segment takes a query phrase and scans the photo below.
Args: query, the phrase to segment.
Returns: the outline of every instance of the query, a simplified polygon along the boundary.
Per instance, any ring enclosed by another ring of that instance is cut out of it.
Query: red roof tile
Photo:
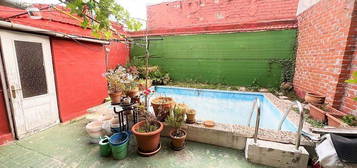
[[[95,38],[91,34],[91,29],[85,29],[80,26],[80,21],[72,17],[65,14],[59,10],[66,12],[70,10],[62,6],[56,6],[57,10],[51,7],[51,8],[41,10],[42,19],[35,20],[30,18],[27,14],[12,18],[7,19],[13,23],[21,24],[34,27],[53,31],[73,35],[86,37]],[[2,6],[0,6],[0,19],[5,19],[11,16],[25,12],[26,10],[19,9]],[[122,27],[122,26],[115,25],[116,30],[121,33],[124,33]],[[36,7],[40,9],[49,6],[44,4],[37,4]]]

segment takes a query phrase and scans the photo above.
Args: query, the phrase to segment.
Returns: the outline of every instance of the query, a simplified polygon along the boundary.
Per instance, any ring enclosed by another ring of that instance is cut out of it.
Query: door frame
[[[4,97],[5,101],[6,109],[8,116],[9,125],[11,130],[11,133],[14,139],[19,139],[24,137],[24,136],[20,137],[16,130],[16,124],[14,116],[14,108],[12,104],[11,93],[11,89],[9,86],[8,78],[6,73],[6,69],[4,63],[4,55],[1,43],[0,44],[0,78],[4,92]],[[61,122],[60,117],[59,104],[58,100],[57,87],[55,72],[53,58],[52,44],[49,36],[45,35],[40,35],[35,33],[20,31],[5,29],[1,29],[0,27],[0,31],[17,34],[18,33],[24,34],[37,37],[44,37],[48,38],[48,42],[50,51],[49,51],[51,59],[52,67],[52,73],[54,85],[54,90],[56,101],[58,117],[58,121],[49,127],[44,128],[37,131],[39,132],[46,129],[56,125]],[[26,136],[34,134],[33,132],[29,133],[23,134]],[[0,35],[0,39],[1,41],[1,37]]]
[[[5,67],[3,63],[4,63],[3,58],[3,52],[1,42],[0,45],[0,78],[2,86],[6,109],[7,113],[8,123],[10,127],[11,135],[12,133],[12,137],[14,140],[17,136],[17,134],[15,130],[16,125],[15,124],[13,116],[13,111],[11,103],[10,104],[11,100],[9,96],[9,90],[10,92],[8,85]],[[1,41],[1,37],[0,35],[0,39]]]

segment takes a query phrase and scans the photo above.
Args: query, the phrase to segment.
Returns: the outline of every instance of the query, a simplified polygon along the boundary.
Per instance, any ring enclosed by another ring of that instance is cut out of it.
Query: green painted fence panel
[[[290,58],[294,56],[296,36],[296,30],[283,30],[279,31],[246,32],[238,33],[216,34],[187,35],[166,36],[161,40],[150,41],[150,54],[155,57],[149,59],[150,64],[159,66],[165,71],[169,72],[173,80],[178,81],[185,81],[192,80],[202,82],[227,84],[231,85],[250,86],[255,79],[260,86],[269,87],[276,87],[280,84],[281,70],[280,65],[274,64],[269,67],[269,60],[273,59]],[[136,46],[131,47],[131,57],[144,56],[144,49]]]

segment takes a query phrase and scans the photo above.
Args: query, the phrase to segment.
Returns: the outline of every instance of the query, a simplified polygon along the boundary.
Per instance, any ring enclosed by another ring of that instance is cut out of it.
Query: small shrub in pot
[[[184,120],[184,110],[175,106],[170,112],[169,116],[167,117],[165,122],[174,129],[170,130],[171,144],[172,149],[177,150],[182,150],[185,146],[185,141],[187,133],[185,130],[181,129],[182,124],[183,126]]]

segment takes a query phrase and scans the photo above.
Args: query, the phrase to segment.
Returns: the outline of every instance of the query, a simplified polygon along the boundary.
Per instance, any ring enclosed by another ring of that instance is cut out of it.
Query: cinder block
[[[309,157],[308,153],[304,147],[300,147],[299,150],[296,150],[294,145],[288,144],[283,144],[274,142],[259,140],[255,144],[253,139],[248,138],[246,143],[245,154],[246,159],[251,162],[264,165],[282,168],[303,168],[307,167]]]

